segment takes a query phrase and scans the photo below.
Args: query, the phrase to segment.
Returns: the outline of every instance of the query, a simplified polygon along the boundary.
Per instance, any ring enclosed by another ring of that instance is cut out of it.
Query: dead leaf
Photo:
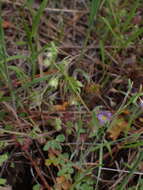
[[[140,162],[138,167],[139,171],[143,172],[143,162]]]
[[[143,122],[143,118],[141,117],[140,116],[139,120],[142,124]]]
[[[67,108],[69,104],[68,102],[64,102],[63,104],[59,105],[54,105],[53,107],[55,111],[65,111]]]
[[[61,190],[70,190],[71,189],[71,185],[72,185],[70,181],[70,180],[67,179],[63,176],[59,176],[61,177],[57,177],[56,180],[56,186],[55,184],[56,188],[56,189]]]
[[[123,115],[127,115],[131,114],[131,113],[128,109],[124,109],[121,113]]]
[[[126,132],[128,129],[128,122],[126,121],[125,120],[123,117],[119,117],[113,124],[112,127],[107,130],[107,131],[109,134],[109,138],[113,139],[111,140],[116,140],[119,136],[121,133],[122,132]]]
[[[86,93],[91,94],[96,94],[94,93],[100,94],[101,86],[100,84],[92,83],[87,85],[86,84],[85,91]]]

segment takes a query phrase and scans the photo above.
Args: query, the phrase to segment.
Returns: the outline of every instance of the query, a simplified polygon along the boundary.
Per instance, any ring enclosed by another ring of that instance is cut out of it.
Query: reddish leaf
[[[7,21],[3,21],[2,26],[4,29],[11,28],[13,26],[11,22]]]

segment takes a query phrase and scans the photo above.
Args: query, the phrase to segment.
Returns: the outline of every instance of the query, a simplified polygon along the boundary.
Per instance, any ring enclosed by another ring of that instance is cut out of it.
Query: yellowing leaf
[[[50,158],[45,160],[45,165],[48,166],[52,165],[53,163],[54,166],[58,166],[59,162],[58,158],[53,156],[54,157],[50,157]]]
[[[121,117],[115,121],[111,127],[112,128],[110,128],[106,131],[109,133],[109,137],[113,140],[116,140],[119,136],[121,133],[122,132],[124,132],[128,130],[128,123],[129,122],[125,121],[125,119]]]
[[[95,83],[90,83],[92,84],[88,84],[85,88],[85,92],[89,94],[94,94],[95,93],[100,94],[101,85],[100,87],[100,85]]]

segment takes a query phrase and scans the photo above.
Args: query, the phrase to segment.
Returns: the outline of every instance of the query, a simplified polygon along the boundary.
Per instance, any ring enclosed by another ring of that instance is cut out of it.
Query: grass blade
[[[133,174],[141,161],[143,160],[143,152],[140,152],[133,166],[129,175],[124,179],[122,183],[117,189],[117,190],[121,190],[125,189],[125,188]]]
[[[33,19],[32,28],[32,37],[35,37],[37,33],[38,28],[40,21],[40,19],[44,10],[45,9],[48,2],[48,0],[43,0],[41,4],[39,9]]]
[[[81,51],[80,57],[79,58],[79,62],[82,58],[84,53],[84,51],[86,48],[88,41],[89,40],[91,31],[94,24],[94,21],[97,15],[100,4],[101,1],[99,0],[92,0],[90,7],[90,13],[88,23],[88,29],[86,35],[86,37],[84,41],[83,47]]]
[[[5,38],[2,24],[3,22],[1,12],[2,14],[2,5],[0,2],[0,61],[3,63],[0,65],[1,69],[0,67],[2,73],[3,73],[4,78],[5,76],[5,82],[8,87],[9,88],[12,99],[13,106],[16,110],[16,104],[15,106],[16,100],[15,93],[13,89],[13,88],[9,74],[9,72],[6,59],[7,59],[7,55],[5,43],[4,37]]]

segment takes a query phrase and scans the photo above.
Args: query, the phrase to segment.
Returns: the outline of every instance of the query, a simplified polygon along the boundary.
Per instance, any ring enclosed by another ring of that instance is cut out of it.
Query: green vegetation
[[[5,188],[11,187],[15,190],[23,188],[37,190],[43,189],[52,190],[102,190],[106,189],[113,190],[142,190],[143,182],[142,178],[143,172],[142,134],[143,130],[143,60],[142,56],[143,44],[143,8],[141,0],[120,1],[110,0],[45,0],[41,1],[35,0],[0,0],[0,7],[0,187]]]

